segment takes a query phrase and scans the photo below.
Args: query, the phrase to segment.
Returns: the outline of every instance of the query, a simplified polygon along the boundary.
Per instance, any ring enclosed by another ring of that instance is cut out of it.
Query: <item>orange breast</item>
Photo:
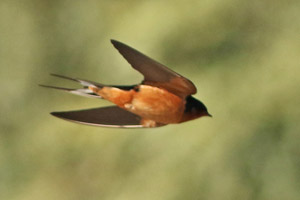
[[[152,120],[159,123],[166,124],[173,123],[177,123],[181,122],[184,111],[185,104],[185,100],[171,93],[166,90],[151,86],[145,85],[140,85],[137,90],[132,89],[132,90],[127,91],[112,87],[107,87],[99,88],[92,86],[88,88],[105,99],[110,101],[114,103],[120,107],[127,110],[140,116],[144,119]]]
[[[173,123],[179,123],[182,117],[183,111],[184,113],[184,108],[185,100],[171,93],[166,90],[146,85],[139,85],[139,91],[133,94],[133,96],[129,110],[130,111],[144,118],[154,120],[154,121],[166,124]]]

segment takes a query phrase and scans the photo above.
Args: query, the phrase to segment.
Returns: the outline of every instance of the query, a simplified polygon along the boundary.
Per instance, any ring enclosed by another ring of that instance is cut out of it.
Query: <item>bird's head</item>
[[[203,116],[207,116],[212,117],[212,115],[208,113],[206,106],[200,101],[191,96],[188,96],[186,99],[186,103],[184,112],[182,122],[187,121],[198,118]]]

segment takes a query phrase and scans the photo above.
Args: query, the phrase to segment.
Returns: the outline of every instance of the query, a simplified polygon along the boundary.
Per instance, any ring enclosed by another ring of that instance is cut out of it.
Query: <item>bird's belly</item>
[[[184,107],[185,101],[179,97],[163,89],[155,87],[144,85],[139,86],[139,91],[134,94],[131,102],[130,107],[128,110],[146,119],[150,119],[160,123],[166,124],[173,123],[179,123],[182,118],[182,115],[184,111]]]

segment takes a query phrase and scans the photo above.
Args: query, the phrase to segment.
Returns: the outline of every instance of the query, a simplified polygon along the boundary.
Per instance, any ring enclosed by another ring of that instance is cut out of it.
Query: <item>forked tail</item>
[[[79,83],[84,87],[79,89],[63,88],[65,87],[50,86],[41,84],[38,86],[55,89],[61,90],[74,94],[87,97],[98,98],[102,98],[102,97],[96,94],[91,90],[90,91],[89,86],[92,86],[100,88],[105,86],[102,84],[91,81],[83,80],[82,79],[72,78],[60,75],[54,74],[50,74],[53,76],[69,80],[74,81]]]

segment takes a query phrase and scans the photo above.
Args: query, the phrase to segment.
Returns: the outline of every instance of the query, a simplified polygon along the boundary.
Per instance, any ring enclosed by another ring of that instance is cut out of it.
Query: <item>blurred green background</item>
[[[28,0],[22,1],[0,0],[0,76],[1,90],[0,107],[1,111],[0,154],[0,199],[50,199],[133,199],[211,199],[253,199],[292,200],[300,199],[300,108],[300,1],[262,0],[224,0],[182,1],[94,0],[82,1],[60,0],[48,1]],[[119,40],[134,47],[193,81],[198,89],[196,96],[206,104],[213,118],[202,118],[182,124],[152,129],[114,129],[85,126],[64,121],[50,116],[48,112],[106,106],[108,102],[80,97],[38,87],[39,83],[73,87],[73,83],[51,77],[48,73],[56,73],[111,84],[132,84],[140,82],[142,78],[119,54],[109,42],[110,38]]]

